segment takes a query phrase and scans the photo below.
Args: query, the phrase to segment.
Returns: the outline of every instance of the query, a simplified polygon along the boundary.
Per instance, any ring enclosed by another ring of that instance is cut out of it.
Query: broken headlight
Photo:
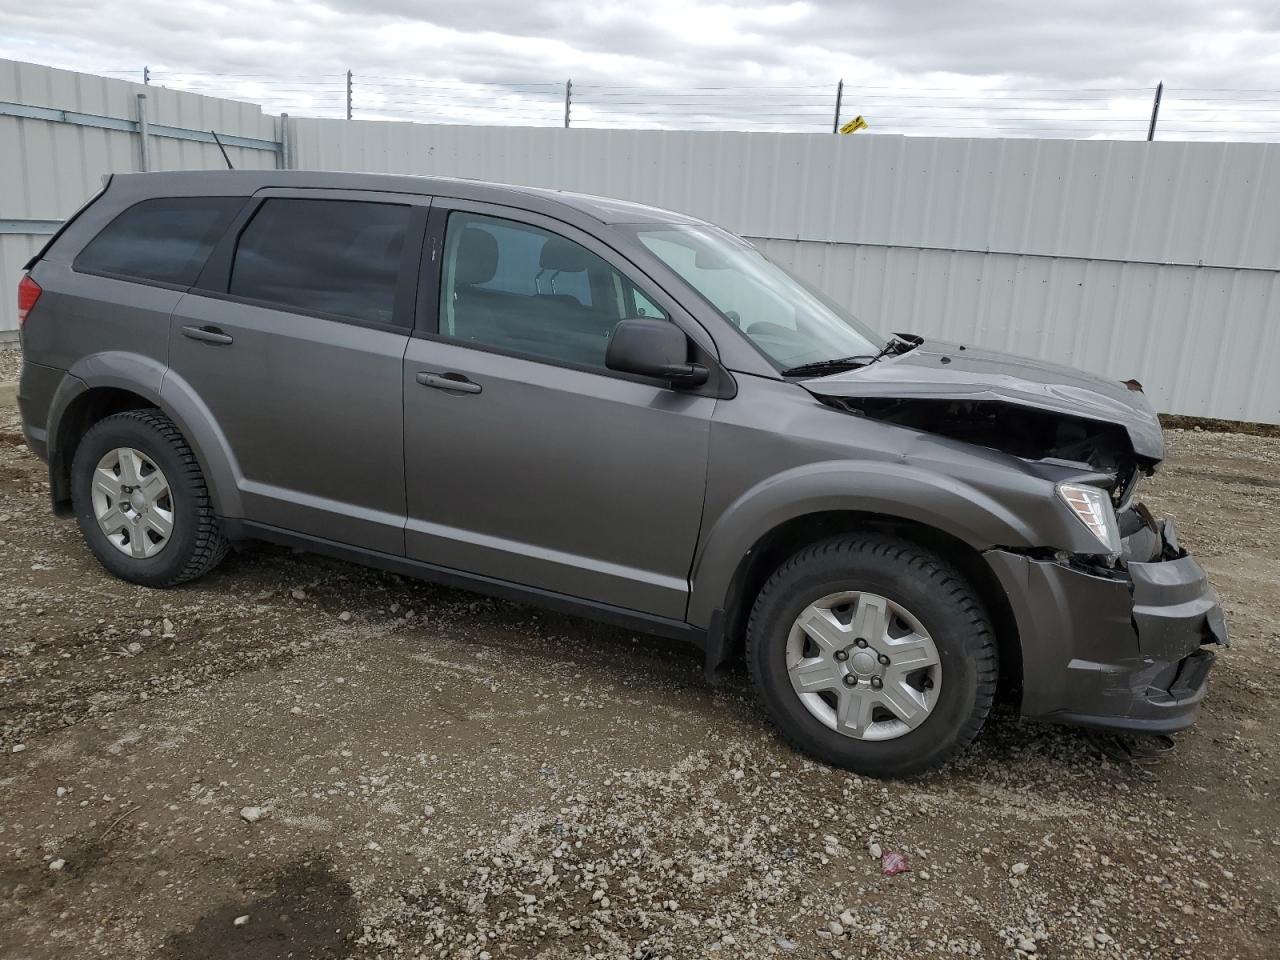
[[[1121,552],[1121,540],[1118,521],[1108,492],[1099,488],[1080,484],[1062,483],[1057,486],[1057,494],[1070,510],[1090,531],[1106,549],[1107,553],[1117,557]]]

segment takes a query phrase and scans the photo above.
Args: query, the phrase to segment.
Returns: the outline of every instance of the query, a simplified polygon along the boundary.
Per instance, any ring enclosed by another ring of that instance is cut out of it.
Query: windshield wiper
[[[923,338],[913,334],[902,334],[894,333],[880,351],[874,355],[861,355],[817,361],[791,367],[782,371],[782,376],[824,376],[869,365],[889,355],[900,355],[906,353],[923,343]]]
[[[923,338],[917,335],[893,333],[882,349],[868,362],[873,363],[889,355],[897,356],[908,352],[923,343]]]
[[[864,355],[854,356],[817,361],[794,366],[783,370],[782,375],[786,377],[811,376],[823,376],[864,366],[874,361],[875,357]]]

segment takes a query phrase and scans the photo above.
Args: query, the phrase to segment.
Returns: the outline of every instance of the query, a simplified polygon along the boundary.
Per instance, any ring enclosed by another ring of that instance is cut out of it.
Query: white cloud
[[[357,116],[495,123],[561,123],[564,79],[574,78],[576,121],[608,125],[829,130],[836,79],[846,80],[845,117],[862,112],[877,132],[1142,136],[1156,80],[1167,83],[1162,133],[1275,140],[1280,132],[1280,91],[1266,98],[1259,90],[1280,85],[1280,10],[1272,0],[1129,2],[1082,0],[1033,5],[1022,0],[798,0],[794,2],[550,0],[470,0],[458,3],[387,0],[300,2],[281,0],[136,0],[127,4],[55,0],[36,5],[20,0],[0,0],[0,55],[94,72],[150,67],[159,83],[260,100],[270,110],[336,115],[344,110],[345,70],[354,70]]]

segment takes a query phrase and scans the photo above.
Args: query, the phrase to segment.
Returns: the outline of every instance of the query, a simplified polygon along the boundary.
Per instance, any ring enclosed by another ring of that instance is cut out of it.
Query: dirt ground
[[[999,715],[963,759],[922,780],[879,783],[821,767],[792,752],[769,730],[739,673],[721,690],[706,686],[695,653],[672,643],[274,548],[252,548],[190,587],[158,593],[112,580],[89,556],[73,523],[49,515],[44,467],[24,448],[15,411],[0,407],[0,953],[5,958],[463,958],[864,957],[1275,957],[1280,955],[1280,719],[1275,666],[1280,649],[1280,439],[1193,431],[1170,432],[1170,462],[1144,495],[1153,508],[1177,515],[1184,542],[1202,558],[1224,599],[1235,645],[1221,656],[1200,722],[1165,753],[1131,762],[1112,741]],[[874,848],[906,854],[911,871],[885,878]]]

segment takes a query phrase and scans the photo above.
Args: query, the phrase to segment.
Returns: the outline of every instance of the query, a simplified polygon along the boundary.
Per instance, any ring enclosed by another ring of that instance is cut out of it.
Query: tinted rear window
[[[275,198],[266,200],[240,236],[228,289],[231,294],[314,313],[390,324],[411,208],[405,205],[358,201]]]
[[[144,200],[125,210],[103,229],[76,257],[72,267],[78,272],[102,274],[188,286],[194,283],[210,252],[246,199],[242,197],[181,197]]]

